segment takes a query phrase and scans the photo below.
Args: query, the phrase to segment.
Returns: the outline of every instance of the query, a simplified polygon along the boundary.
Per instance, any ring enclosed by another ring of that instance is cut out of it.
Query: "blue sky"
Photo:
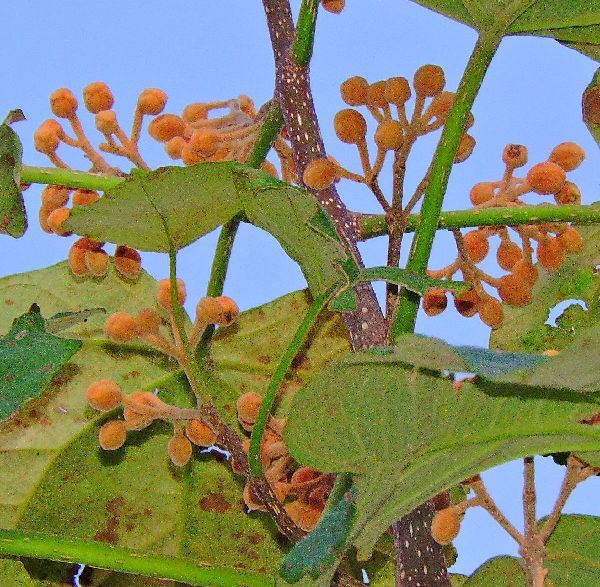
[[[47,165],[45,158],[33,150],[32,132],[50,113],[47,96],[54,90],[65,85],[78,94],[91,81],[106,81],[113,90],[120,119],[130,122],[138,93],[146,87],[159,87],[169,94],[168,112],[179,113],[187,103],[225,99],[248,93],[259,106],[271,97],[273,84],[273,61],[261,2],[244,0],[192,1],[186,0],[88,3],[75,0],[23,0],[16,5],[5,1],[0,6],[5,50],[0,53],[0,113],[20,106],[29,119],[15,127],[23,139],[26,164]],[[473,109],[476,121],[472,131],[478,145],[470,159],[453,170],[445,209],[468,208],[470,187],[476,182],[500,179],[503,170],[501,155],[505,143],[527,144],[531,162],[544,161],[555,144],[576,140],[589,153],[586,162],[569,177],[579,185],[587,203],[597,200],[600,153],[581,121],[580,97],[598,64],[550,39],[515,37],[504,40]],[[446,71],[447,89],[455,90],[476,37],[473,31],[406,0],[347,0],[347,9],[340,15],[320,14],[311,73],[316,104],[328,151],[351,169],[359,169],[355,151],[335,138],[332,121],[335,112],[344,106],[339,96],[339,84],[350,75],[362,75],[372,82],[401,74],[409,78],[422,63],[440,64]],[[225,293],[235,298],[244,310],[305,286],[302,275],[270,236],[244,225],[236,244]],[[21,241],[1,238],[2,275],[44,267],[65,259],[71,240],[47,235],[36,226],[40,189],[33,187],[24,194],[30,211],[30,230]],[[509,537],[482,512],[470,510],[457,544],[460,555],[455,571],[470,572],[492,554],[517,551]],[[489,331],[478,319],[465,320],[450,310],[437,320],[420,317],[417,330],[455,343],[486,345]],[[206,286],[216,234],[210,235],[181,252],[179,265],[192,301],[201,296]],[[503,510],[520,526],[521,463],[513,463],[489,472],[485,477]],[[563,472],[546,459],[539,459],[539,515],[549,512]],[[415,186],[428,165],[438,134],[420,142],[409,161],[408,186]],[[596,498],[600,482],[595,478],[577,489],[566,510],[600,514]],[[351,208],[370,212],[379,211],[371,195],[353,185],[341,183],[340,192]],[[386,243],[380,237],[360,246],[367,265],[384,264]],[[160,146],[149,140],[142,145],[142,152],[154,167],[170,163]],[[145,255],[144,266],[158,278],[167,275],[167,260],[157,255]],[[448,237],[440,234],[431,266],[440,266],[448,257]],[[83,158],[64,156],[73,167],[86,168]],[[84,122],[94,135],[91,114]]]

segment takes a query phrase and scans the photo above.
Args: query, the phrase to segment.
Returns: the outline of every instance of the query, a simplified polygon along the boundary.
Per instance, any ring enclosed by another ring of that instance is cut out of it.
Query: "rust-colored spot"
[[[259,533],[253,533],[248,536],[248,540],[250,543],[255,545],[258,544],[264,540],[264,535]]]
[[[4,380],[7,382],[9,382],[13,380],[14,378],[14,376],[10,374],[8,374],[4,376]]]
[[[239,531],[236,531],[232,533],[232,537],[237,540],[240,540],[242,537],[243,539],[243,533]]]
[[[114,544],[119,541],[119,535],[117,531],[120,520],[120,513],[122,508],[125,503],[125,499],[121,496],[118,496],[106,502],[105,508],[109,515],[105,529],[99,531],[94,535],[93,539],[97,541],[106,542]]]
[[[27,335],[28,334],[27,330],[22,330],[22,331],[18,333],[14,336],[15,340],[20,340],[24,339]]]
[[[223,410],[229,413],[230,412],[231,412],[233,408],[230,404],[227,404],[223,405]]]
[[[230,502],[227,501],[221,493],[215,493],[213,492],[200,499],[199,504],[203,511],[213,511],[219,513],[224,513],[232,507]]]
[[[44,373],[48,373],[52,371],[53,369],[53,365],[51,364],[46,364],[41,368],[41,372]]]
[[[9,305],[14,305],[14,301],[11,299],[5,299],[4,302],[5,304],[11,306]]]
[[[589,425],[593,425],[600,424],[600,411],[589,418],[581,420],[580,423]]]
[[[248,550],[247,553],[248,558],[249,558],[252,560],[258,560],[259,558],[259,556],[257,552],[253,550]]]
[[[263,364],[268,364],[271,362],[271,358],[267,355],[259,355],[258,358],[259,362]]]
[[[140,372],[136,370],[134,370],[131,372],[131,376],[134,378],[138,377],[140,376]]]

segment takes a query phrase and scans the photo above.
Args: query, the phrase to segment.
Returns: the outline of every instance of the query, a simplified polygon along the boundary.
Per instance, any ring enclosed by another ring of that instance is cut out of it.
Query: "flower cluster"
[[[309,532],[316,526],[325,506],[326,501],[333,486],[334,475],[320,473],[309,467],[296,467],[282,439],[282,432],[287,420],[270,417],[261,447],[261,459],[266,480],[270,483],[277,498],[282,502],[290,518],[303,530]],[[240,425],[247,433],[252,431],[263,399],[258,393],[249,392],[241,395],[237,402],[237,412]],[[250,480],[245,486],[243,494],[244,502],[250,510],[266,510],[255,494]],[[250,441],[248,438],[244,443],[244,450],[249,453]]]
[[[514,306],[526,305],[532,300],[532,289],[538,278],[538,269],[534,262],[534,252],[539,266],[548,271],[557,271],[563,264],[566,254],[581,251],[583,239],[577,229],[565,223],[542,223],[538,224],[512,226],[510,231],[506,226],[493,226],[481,227],[463,234],[455,230],[458,252],[456,260],[442,269],[427,271],[431,277],[450,279],[460,270],[464,280],[472,285],[472,289],[454,299],[456,309],[466,318],[478,314],[483,322],[492,328],[497,328],[502,324],[503,316],[502,302]],[[470,197],[474,208],[511,207],[524,205],[523,196],[530,194],[553,197],[555,205],[581,204],[581,194],[576,184],[567,180],[567,173],[578,167],[585,157],[584,151],[576,143],[566,142],[555,146],[547,160],[531,167],[524,178],[514,177],[515,169],[525,166],[528,160],[527,148],[521,145],[509,145],[504,149],[503,158],[505,170],[501,181],[477,183],[471,190]],[[430,317],[442,313],[447,306],[446,292],[439,288],[431,288],[423,298],[423,309]],[[497,279],[476,266],[490,254],[490,237],[498,237],[500,241],[496,254],[497,264],[508,273]],[[484,285],[496,289],[500,300],[492,296],[484,289]]]
[[[344,143],[357,145],[363,173],[354,173],[344,168],[334,158],[316,159],[307,166],[303,175],[303,181],[310,189],[321,190],[342,178],[368,185],[374,192],[378,191],[377,180],[388,153],[395,153],[396,159],[405,159],[416,140],[420,137],[439,129],[444,125],[455,98],[455,93],[444,91],[445,77],[443,69],[436,65],[424,65],[415,72],[412,85],[415,95],[413,110],[409,120],[406,106],[412,95],[411,85],[405,77],[396,77],[371,83],[361,76],[350,77],[340,85],[341,98],[350,108],[341,109],[334,117],[334,129],[337,136]],[[370,155],[367,140],[367,121],[357,107],[365,107],[377,125],[373,138],[377,149],[375,160]],[[470,134],[463,134],[455,162],[459,163],[467,159],[473,151],[475,140]],[[470,115],[467,127],[471,127],[475,119]]]

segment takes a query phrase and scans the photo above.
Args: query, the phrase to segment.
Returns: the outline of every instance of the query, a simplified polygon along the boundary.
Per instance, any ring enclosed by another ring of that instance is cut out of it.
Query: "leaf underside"
[[[19,173],[22,155],[22,145],[17,135],[8,124],[4,123],[0,125],[0,233],[7,234],[16,238],[21,237],[27,229],[27,218],[19,181]]]
[[[101,241],[126,244],[144,251],[166,252],[183,248],[239,214],[244,214],[248,221],[272,234],[291,258],[299,263],[312,294],[322,293],[334,285],[349,280],[341,266],[349,261],[348,256],[315,199],[307,192],[274,179],[267,173],[233,162],[203,163],[188,167],[164,167],[151,172],[136,171],[123,183],[92,205],[75,207],[64,226],[77,234],[86,235]]]
[[[325,472],[352,472],[358,492],[356,521],[351,540],[358,549],[360,558],[367,558],[371,553],[374,543],[390,524],[433,496],[470,476],[514,458],[563,450],[594,451],[600,449],[600,428],[579,423],[599,411],[600,391],[564,391],[563,387],[551,389],[524,382],[535,381],[536,370],[547,364],[499,376],[495,381],[480,376],[473,382],[465,382],[458,391],[450,379],[432,371],[419,371],[391,354],[355,353],[315,376],[296,396],[290,412],[285,439],[291,453],[299,462]],[[502,383],[503,378],[512,377],[518,372],[522,383]]]
[[[552,38],[582,53],[595,60],[600,62],[600,8],[597,4],[588,0],[535,0],[529,3],[521,2],[506,3],[494,0],[412,0],[415,2],[465,24],[481,32],[493,28],[512,6],[521,4],[523,8],[520,12],[511,16],[505,35],[532,35]]]

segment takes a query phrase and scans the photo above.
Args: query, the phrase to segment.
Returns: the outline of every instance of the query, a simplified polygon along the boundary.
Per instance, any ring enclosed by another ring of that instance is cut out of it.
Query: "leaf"
[[[173,361],[137,345],[116,345],[106,342],[102,329],[105,316],[92,314],[85,323],[73,324],[63,335],[82,339],[82,347],[72,358],[69,368],[48,389],[35,409],[25,409],[0,429],[0,526],[78,538],[101,540],[149,552],[187,557],[201,564],[246,568],[269,576],[275,572],[285,550],[277,542],[275,525],[263,514],[246,515],[241,498],[242,485],[219,456],[197,454],[191,464],[183,470],[172,467],[165,449],[173,428],[158,422],[142,432],[131,432],[123,449],[111,453],[99,450],[97,438],[99,425],[117,414],[101,415],[85,405],[85,390],[92,381],[108,377],[114,379],[127,394],[140,389],[158,389],[163,400],[188,406],[192,395]],[[109,315],[117,309],[132,313],[154,305],[155,281],[144,272],[134,284],[122,280],[112,270],[104,281],[73,281],[66,262],[47,269],[0,279],[0,326],[5,326],[28,305],[37,301],[46,315],[61,312],[78,312],[85,308],[104,307]],[[235,403],[236,393],[220,399],[224,403]]]
[[[515,2],[500,2],[492,0],[412,0],[415,2],[465,24],[481,32],[501,26],[505,35],[534,35],[552,38],[596,60],[600,60],[600,9],[595,3],[584,0],[522,0]]]
[[[350,539],[358,549],[360,559],[368,558],[375,542],[391,523],[440,492],[481,471],[518,457],[564,450],[593,451],[600,449],[600,428],[581,424],[581,420],[598,411],[600,393],[581,394],[553,392],[525,385],[502,385],[478,378],[474,383],[465,382],[458,393],[451,380],[430,373],[406,369],[406,364],[390,355],[375,355],[371,353],[355,353],[316,374],[296,396],[288,416],[285,439],[292,456],[299,462],[324,472],[349,472],[355,474],[355,486],[358,491],[356,523]]]
[[[571,587],[585,587],[600,584],[600,517],[580,515],[562,515],[558,524],[547,543],[547,555],[545,563],[549,571],[549,581],[551,585],[567,585]]]
[[[33,304],[28,313],[16,318],[7,334],[0,338],[0,419],[6,418],[21,409],[28,400],[40,397],[46,387],[81,346],[79,341],[59,338],[47,332],[38,306]]]
[[[314,579],[320,579],[316,584],[328,586],[336,567],[335,563],[343,549],[353,524],[355,509],[354,504],[355,492],[351,487],[342,497],[335,506],[323,515],[317,527],[294,547],[283,559],[280,569],[280,575],[289,583],[296,583],[307,573]]]
[[[183,248],[240,213],[244,214],[250,222],[272,234],[279,242],[288,255],[299,264],[313,294],[322,293],[337,283],[348,282],[342,264],[350,259],[338,239],[332,237],[323,218],[324,214],[316,200],[307,192],[274,179],[267,173],[233,162],[201,163],[188,167],[166,167],[150,172],[137,171],[93,205],[75,207],[65,225],[70,230],[102,241],[125,243],[140,250],[166,252]]]
[[[221,404],[223,414],[229,417],[231,422],[237,422],[234,405],[239,395],[252,391],[263,395],[278,364],[310,306],[311,297],[307,289],[288,294],[264,305],[242,313],[231,327],[218,329],[213,339],[210,355],[213,377],[212,384],[217,385],[216,379],[229,388],[229,397],[233,396],[233,401],[225,405]],[[293,368],[284,381],[277,403],[276,414],[282,417],[286,413],[294,394],[321,368],[351,349],[347,332],[339,316],[328,312],[322,312],[310,334],[305,350],[296,357]],[[217,402],[222,401],[223,391],[214,391],[213,396]]]
[[[21,237],[27,229],[27,219],[20,184],[20,169],[22,157],[22,146],[18,136],[9,125],[10,121],[10,112],[7,121],[0,125],[0,233],[7,234],[16,238]]]
[[[470,285],[464,282],[436,279],[407,270],[394,267],[380,266],[361,269],[359,274],[355,281],[358,282],[384,281],[402,286],[409,290],[424,296],[426,289],[432,287],[437,287],[458,293],[462,293],[470,289]]]
[[[583,120],[592,135],[600,148],[600,68],[598,68],[595,73],[590,83],[584,92],[582,98],[582,106]],[[596,59],[600,60],[600,57]]]
[[[4,577],[4,580],[10,578],[10,587],[35,587],[39,584],[32,579],[21,561],[18,560],[0,558],[0,577]]]
[[[526,574],[521,560],[517,558],[508,556],[498,556],[487,561],[476,570],[464,583],[464,587],[527,587],[527,581]]]

